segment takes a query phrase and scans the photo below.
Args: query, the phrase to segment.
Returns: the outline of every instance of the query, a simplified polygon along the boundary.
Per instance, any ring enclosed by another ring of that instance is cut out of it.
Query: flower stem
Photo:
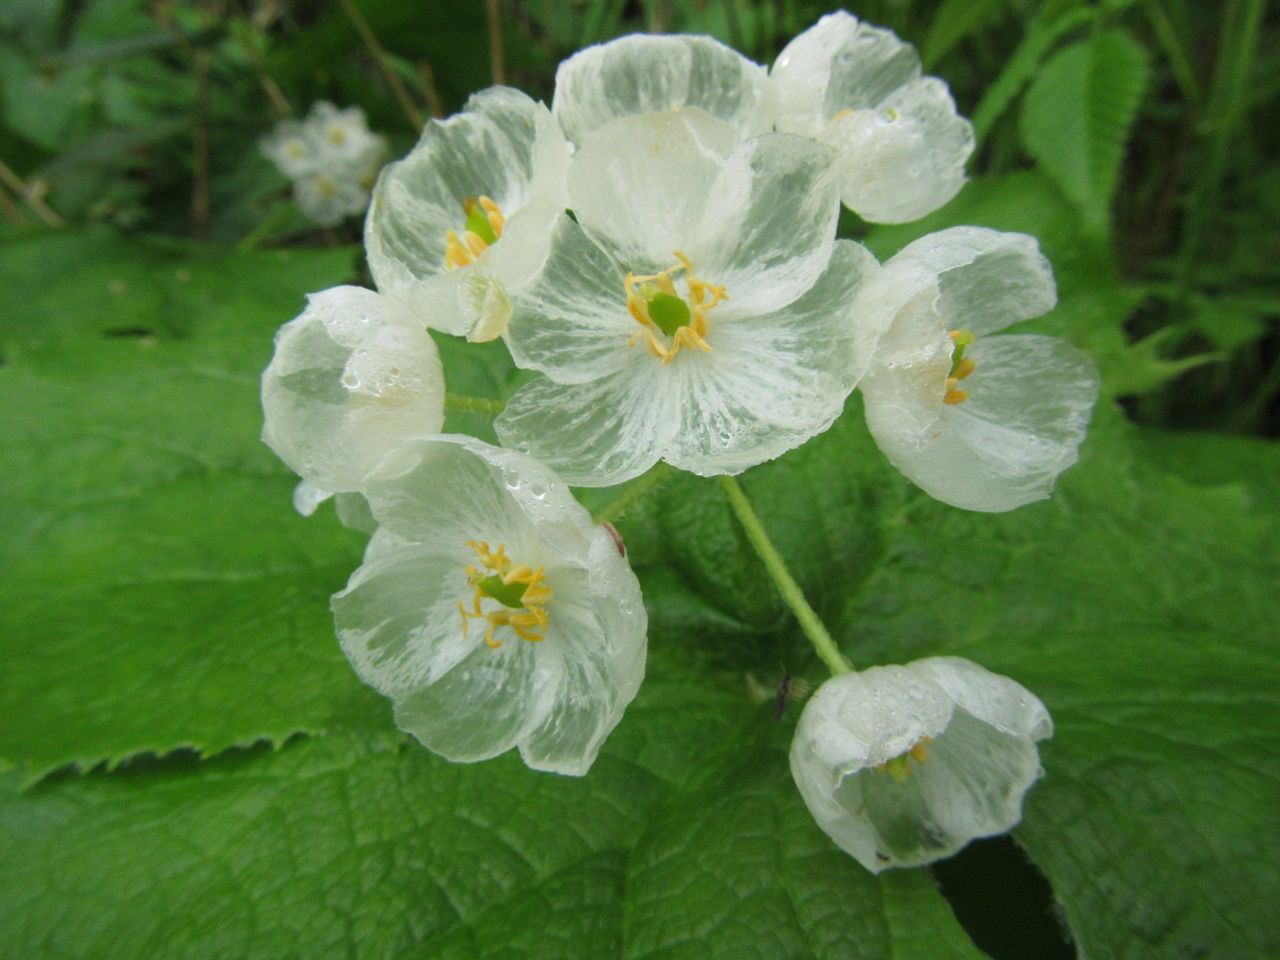
[[[628,485],[620,495],[593,513],[593,521],[598,524],[611,523],[621,517],[633,506],[668,478],[672,472],[672,468],[660,460],[655,466]]]
[[[445,406],[449,409],[474,412],[495,416],[501,413],[505,409],[505,405],[502,401],[492,400],[485,398],[452,393],[445,393]]]
[[[753,547],[817,653],[834,675],[850,672],[854,669],[840,652],[826,628],[804,596],[801,589],[790,573],[782,557],[770,539],[741,487],[732,476],[717,476],[716,480],[724,491],[735,514]]]

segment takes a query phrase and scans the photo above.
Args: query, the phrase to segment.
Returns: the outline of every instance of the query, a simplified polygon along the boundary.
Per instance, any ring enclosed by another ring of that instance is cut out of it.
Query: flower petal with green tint
[[[1052,721],[1039,699],[1012,680],[957,657],[933,657],[900,666],[883,666],[837,676],[823,684],[804,707],[791,748],[791,770],[800,791],[820,827],[842,848],[874,874],[891,867],[917,866],[950,856],[974,838],[1006,832],[1020,821],[1022,798],[1041,773],[1036,742],[1052,735]]]
[[[798,35],[781,52],[769,73],[779,129],[816,136],[836,114],[842,111],[874,108],[899,87],[921,76],[920,60],[913,46],[900,40],[891,30],[870,25],[843,11],[822,17],[816,25]]]
[[[838,168],[842,203],[868,220],[878,223],[903,223],[918,219],[948,203],[966,182],[964,166],[976,143],[971,123],[958,115],[946,84],[934,77],[922,77],[893,91],[876,109],[859,110],[827,125],[820,138],[840,151]]]
[[[580,144],[590,133],[619,117],[694,106],[750,135],[768,130],[772,121],[762,107],[766,83],[766,69],[710,37],[631,35],[584,49],[562,62],[557,71],[552,112],[570,140]]]
[[[915,50],[890,31],[865,24],[843,11],[826,16],[790,43],[774,63],[770,77],[770,103],[778,129],[816,138],[838,150],[841,202],[861,216],[873,222],[896,223],[917,219],[947,203],[965,182],[964,166],[976,143],[970,122],[958,116],[947,85],[936,78],[920,76],[920,62]]]
[[[384,460],[362,488],[374,517],[383,525],[346,589],[334,596],[332,603],[341,644],[362,679],[393,700],[397,724],[447,759],[463,762],[483,760],[518,746],[530,767],[573,775],[583,775],[637,690],[644,673],[646,616],[634,575],[604,528],[597,527],[559,479],[544,466],[515,451],[499,449],[469,437],[445,435],[408,441]],[[550,595],[544,599],[546,621],[532,637],[523,637],[504,620],[462,615],[486,602],[510,616],[514,608],[482,595],[475,566],[481,549],[503,550],[511,563],[537,572]]]
[[[330,493],[357,490],[364,476],[385,453],[406,437],[438,432],[444,421],[444,379],[437,349],[430,336],[395,302],[363,288],[344,286],[309,295],[307,309],[277,332],[275,353],[262,378],[261,394],[265,418],[263,440],[311,486],[298,504],[313,506]]]
[[[979,337],[962,350],[967,369],[955,381],[959,341],[949,334],[976,335],[1043,312],[1056,302],[1052,274],[1032,237],[963,226],[923,237],[884,264],[883,282],[868,290],[858,308],[893,316],[862,385],[867,424],[882,452],[910,479],[936,499],[967,509],[1002,512],[1048,496],[1059,473],[1075,463],[1100,385],[1093,361],[1066,342],[1046,337],[1014,336]]]
[[[494,86],[471,97],[461,113],[444,121],[430,121],[410,155],[384,169],[376,187],[365,226],[365,244],[371,271],[381,292],[404,300],[430,327],[458,335],[491,334],[506,326],[507,296],[530,278],[545,258],[549,225],[566,206],[564,179],[568,158],[567,144],[547,109],[517,90]],[[507,219],[501,236],[472,263],[449,271],[445,267],[447,231],[465,232],[468,215],[467,204],[481,196],[492,198]],[[498,286],[498,291],[477,290],[473,273]]]

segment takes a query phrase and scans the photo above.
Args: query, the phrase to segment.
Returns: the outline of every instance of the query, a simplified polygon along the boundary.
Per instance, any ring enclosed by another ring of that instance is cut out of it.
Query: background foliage
[[[1269,957],[1280,955],[1280,927],[1269,901],[1280,886],[1275,642],[1280,408],[1280,192],[1277,27],[1261,0],[865,2],[852,11],[913,41],[980,132],[971,183],[943,211],[907,227],[841,226],[885,257],[924,232],[962,222],[1036,233],[1058,272],[1061,306],[1027,327],[1071,338],[1100,362],[1106,394],[1081,458],[1052,499],[1003,516],[970,515],[931,502],[890,470],[866,435],[856,397],[830,433],[743,478],[769,529],[850,658],[860,665],[955,652],[1015,677],[1046,700],[1058,725],[1015,839],[983,842],[933,870],[869,876],[816,830],[790,782],[784,757],[797,706],[780,723],[751,690],[821,674],[711,483],[675,479],[621,521],[653,622],[648,680],[586,780],[531,773],[510,757],[467,768],[446,764],[397,734],[386,702],[357,682],[334,643],[326,599],[357,565],[362,541],[325,511],[305,522],[289,509],[290,475],[258,441],[257,381],[277,326],[300,310],[302,293],[362,278],[357,225],[311,231],[256,144],[278,116],[322,98],[363,107],[400,156],[416,138],[414,116],[453,111],[496,76],[547,99],[557,61],[584,45],[637,29],[708,32],[764,62],[830,7],[812,2],[557,0],[460,4],[362,0],[356,14],[383,50],[377,56],[346,4],[12,0],[0,10],[0,357],[0,531],[0,863],[0,957],[626,957],[630,958]],[[502,398],[514,377],[503,350],[443,342],[451,391]],[[483,418],[457,413],[450,427],[485,434]]]

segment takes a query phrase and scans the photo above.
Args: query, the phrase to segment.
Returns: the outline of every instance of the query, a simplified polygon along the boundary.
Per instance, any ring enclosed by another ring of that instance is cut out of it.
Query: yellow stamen
[[[453,229],[446,231],[446,249],[444,259],[445,270],[469,265],[502,236],[505,225],[505,218],[499,206],[490,197],[482,196],[477,198],[465,198],[462,206],[467,219],[462,229],[462,237]],[[492,240],[481,235],[488,231],[492,231]],[[475,217],[479,217],[479,223],[475,222]],[[478,206],[479,212],[474,212]]]
[[[961,404],[970,396],[969,391],[958,389],[958,383],[973,373],[976,368],[976,363],[972,358],[964,355],[965,349],[975,341],[972,333],[967,330],[956,329],[949,332],[947,336],[956,343],[953,349],[953,362],[951,372],[945,380],[943,402],[949,405]]]
[[[643,338],[646,349],[665,365],[671,362],[682,347],[710,352],[712,348],[706,339],[710,327],[705,313],[729,298],[724,286],[710,284],[694,276],[692,262],[682,253],[676,250],[673,254],[680,262],[655,275],[639,276],[628,273],[624,281],[628,311],[642,329],[629,339],[628,345],[634,345]],[[688,321],[682,323],[672,332],[664,329],[654,318],[650,307],[659,294],[680,299],[688,310]],[[671,276],[683,271],[688,292],[686,296],[681,296]]]
[[[888,760],[884,763],[875,766],[876,771],[887,772],[896,783],[905,783],[914,771],[909,761],[915,760],[918,765],[923,765],[927,758],[926,746],[932,742],[932,737],[925,736],[905,752]]]
[[[509,626],[519,638],[531,642],[542,642],[548,625],[547,605],[553,594],[552,588],[543,582],[544,568],[514,563],[506,554],[504,544],[492,550],[487,541],[466,543],[475,551],[483,571],[472,564],[466,567],[468,582],[474,591],[470,610],[463,600],[458,603],[465,638],[471,618],[487,622],[485,641],[492,650],[501,647],[503,642],[494,638],[496,627]],[[486,611],[481,604],[485,600],[495,601],[499,606]],[[517,594],[503,587],[523,584],[524,589]],[[500,587],[493,582],[494,576],[504,586]]]

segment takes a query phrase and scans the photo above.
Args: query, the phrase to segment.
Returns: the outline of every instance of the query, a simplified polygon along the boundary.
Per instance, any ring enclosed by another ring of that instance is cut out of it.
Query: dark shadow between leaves
[[[1008,835],[974,841],[955,856],[934,865],[930,870],[958,920],[979,948],[996,960],[1076,960],[1078,954],[1067,930],[1060,921],[1049,882]]]

